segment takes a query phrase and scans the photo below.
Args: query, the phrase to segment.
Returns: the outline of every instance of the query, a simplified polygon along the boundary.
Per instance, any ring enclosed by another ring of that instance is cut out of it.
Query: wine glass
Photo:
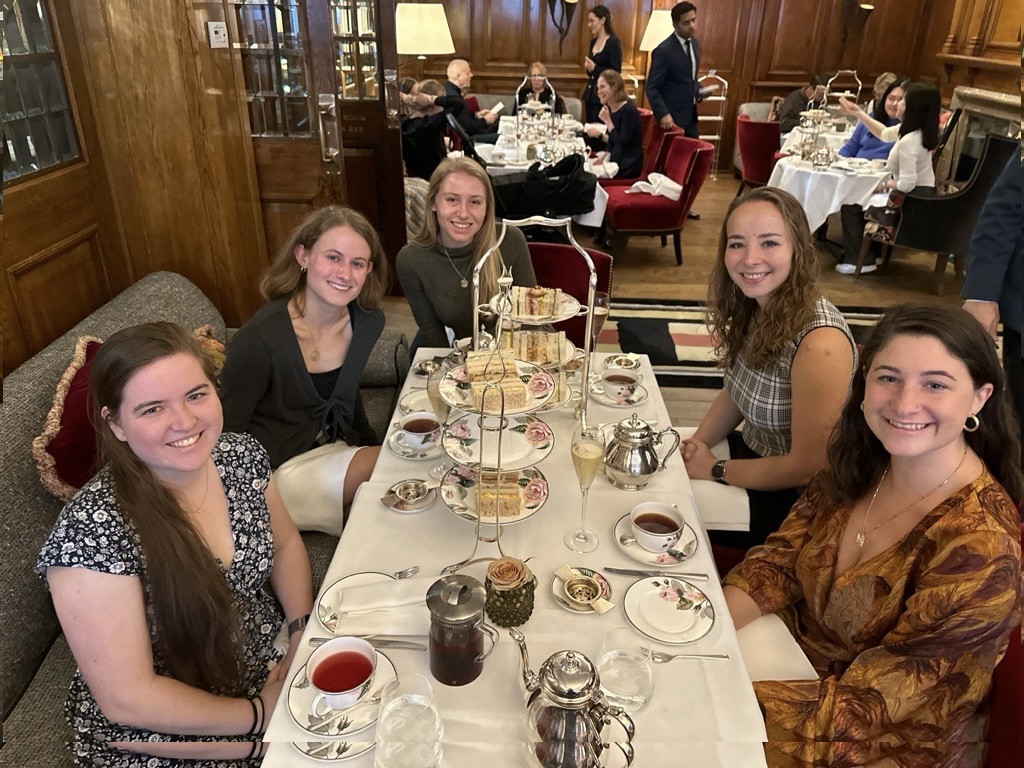
[[[426,391],[432,410],[437,417],[439,424],[443,427],[446,423],[450,413],[450,406],[441,396],[439,390],[440,382],[449,369],[446,365],[440,366],[428,376]],[[429,468],[429,473],[432,478],[440,480],[450,468],[445,460],[443,450],[440,462]]]
[[[443,724],[433,697],[433,689],[428,679],[421,674],[408,673],[399,675],[383,689],[381,708],[377,723],[375,768],[432,768],[440,764],[442,753]]]
[[[595,533],[586,529],[585,516],[588,490],[604,460],[605,440],[603,430],[599,427],[579,423],[574,431],[571,448],[572,460],[582,491],[581,512],[579,530],[566,534],[563,541],[569,549],[578,553],[590,553],[598,547],[599,539]]]

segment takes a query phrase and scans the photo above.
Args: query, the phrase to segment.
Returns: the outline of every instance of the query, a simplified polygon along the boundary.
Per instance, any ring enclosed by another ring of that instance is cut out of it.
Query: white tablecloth
[[[570,613],[556,605],[551,589],[553,569],[564,563],[599,568],[606,566],[638,567],[611,538],[613,523],[640,501],[658,499],[676,502],[698,535],[700,544],[687,569],[712,575],[710,582],[700,584],[714,604],[717,620],[709,635],[683,648],[651,643],[656,648],[730,653],[728,662],[679,661],[654,667],[656,686],[653,701],[636,716],[636,767],[681,765],[732,768],[765,765],[762,745],[766,733],[717,578],[705,532],[690,502],[690,487],[678,451],[668,459],[666,471],[657,474],[643,492],[618,491],[600,474],[589,492],[588,525],[602,539],[596,552],[581,556],[566,550],[561,537],[579,523],[580,490],[569,457],[573,410],[570,406],[539,415],[554,429],[556,442],[552,453],[538,465],[549,481],[550,495],[544,507],[523,523],[504,526],[501,540],[504,552],[526,558],[538,578],[535,611],[523,629],[535,670],[551,653],[570,647],[597,659],[602,636],[610,627],[629,624],[621,608],[623,596],[635,578],[608,574],[616,608],[604,615]],[[441,500],[419,514],[400,515],[382,506],[378,498],[397,480],[425,476],[431,462],[411,462],[397,457],[384,447],[372,479],[360,489],[345,532],[325,579],[325,586],[347,574],[363,571],[392,571],[416,563],[428,574],[469,555],[474,543],[474,525],[452,514]],[[444,766],[463,768],[521,766],[526,717],[518,650],[503,629],[501,639],[476,682],[457,688],[434,683],[435,696],[444,722]],[[287,689],[275,708],[264,740],[271,742],[264,767],[317,765],[287,742],[314,739],[297,726],[285,708]],[[616,422],[636,411],[645,421],[657,420],[659,430],[670,423],[648,360],[643,358],[644,383],[651,393],[647,401],[629,410],[590,403],[589,421]],[[400,672],[430,673],[425,651],[385,650]],[[289,673],[289,680],[306,660],[311,649],[304,642]],[[372,751],[347,763],[352,768],[367,768],[373,764]],[[314,617],[306,630],[306,637],[326,634]],[[485,563],[461,571],[483,581]],[[495,545],[481,543],[477,556],[495,556]],[[424,379],[412,375],[405,387],[425,385]],[[351,739],[372,740],[372,727]],[[420,350],[418,357],[430,356],[439,350]]]
[[[826,146],[834,150],[840,149],[852,135],[852,131],[848,130],[841,132],[837,132],[833,130],[819,132],[817,147]],[[803,138],[802,130],[798,127],[793,130],[785,136],[782,144],[781,151],[793,153],[797,151]]]
[[[776,165],[768,182],[768,186],[781,188],[795,196],[804,208],[812,232],[824,224],[830,214],[839,211],[843,204],[865,205],[879,182],[888,176],[887,171],[875,171],[860,173],[813,167],[810,163],[793,156],[780,159]]]

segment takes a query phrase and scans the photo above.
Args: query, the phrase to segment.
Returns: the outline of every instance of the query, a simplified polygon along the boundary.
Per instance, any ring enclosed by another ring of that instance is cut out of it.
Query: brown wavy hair
[[[727,368],[735,364],[742,354],[745,363],[753,368],[763,368],[778,359],[786,346],[812,319],[814,305],[821,293],[818,281],[818,262],[806,216],[799,202],[790,194],[777,188],[761,187],[750,191],[730,204],[720,231],[717,256],[709,282],[706,318],[721,366]],[[792,249],[792,262],[788,278],[771,296],[760,314],[756,300],[746,297],[732,279],[725,266],[728,222],[735,210],[743,204],[761,201],[771,203],[782,217]]]
[[[92,419],[98,433],[103,461],[108,463],[120,514],[138,534],[145,564],[141,577],[148,587],[148,601],[154,618],[156,645],[171,677],[200,689],[237,696],[243,691],[243,674],[240,663],[243,638],[232,595],[219,565],[173,493],[161,482],[125,441],[118,440],[106,422],[117,419],[126,385],[143,366],[176,354],[189,354],[199,361],[210,384],[215,383],[215,366],[195,339],[175,323],[161,322],[133,326],[115,333],[100,348],[91,364]]]
[[[877,483],[890,460],[888,452],[870,429],[860,408],[865,396],[866,376],[877,353],[898,336],[932,337],[942,343],[948,353],[966,366],[975,389],[987,383],[992,384],[993,392],[976,416],[981,424],[976,432],[964,432],[966,442],[1017,504],[1024,498],[1024,477],[1021,472],[1020,429],[994,343],[977,320],[960,308],[925,304],[903,304],[887,311],[877,323],[864,345],[860,356],[861,370],[853,379],[850,397],[841,415],[828,447],[830,470],[829,490],[832,497],[839,504],[861,498]]]
[[[389,286],[389,268],[378,234],[366,218],[356,210],[343,206],[327,206],[308,215],[291,233],[261,277],[260,293],[267,301],[283,297],[292,299],[300,313],[304,311],[304,292],[306,285],[306,274],[301,269],[294,255],[295,247],[300,246],[307,250],[311,249],[325,232],[339,226],[347,226],[354,230],[369,246],[372,267],[356,300],[359,307],[367,310],[381,308],[383,297]]]
[[[444,159],[431,175],[425,203],[427,214],[420,229],[412,239],[412,243],[425,248],[436,247],[438,239],[438,225],[434,204],[445,179],[453,173],[462,172],[480,181],[484,189],[486,213],[481,226],[472,241],[472,265],[476,265],[485,252],[493,246],[497,239],[496,233],[495,202],[490,180],[485,170],[475,161],[465,157]],[[480,297],[485,301],[498,293],[497,279],[501,272],[502,259],[500,249],[481,268]]]

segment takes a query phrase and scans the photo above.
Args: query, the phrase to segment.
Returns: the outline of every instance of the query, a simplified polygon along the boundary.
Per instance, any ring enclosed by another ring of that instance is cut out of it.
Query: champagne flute
[[[592,322],[592,328],[591,351],[595,352],[599,335],[608,316],[610,309],[610,295],[606,292],[596,291],[594,297],[594,306]]]
[[[568,533],[564,538],[564,542],[569,549],[578,553],[590,553],[598,547],[599,539],[595,533],[587,530],[585,521],[587,497],[590,486],[603,462],[605,446],[604,434],[600,427],[579,423],[575,429],[572,441],[571,450],[573,465],[579,481],[582,493],[580,523],[579,530]]]
[[[437,417],[442,429],[446,423],[450,413],[450,406],[441,396],[439,390],[440,381],[449,370],[447,366],[442,365],[428,376],[426,391],[432,409]],[[442,457],[440,461],[429,469],[429,473],[432,478],[440,480],[445,475],[449,468],[442,451]]]

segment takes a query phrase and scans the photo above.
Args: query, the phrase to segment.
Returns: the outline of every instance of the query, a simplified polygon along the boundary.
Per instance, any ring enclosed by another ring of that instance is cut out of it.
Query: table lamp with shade
[[[674,32],[674,26],[671,19],[671,11],[666,9],[656,9],[651,12],[638,49],[649,54],[662,42]],[[648,62],[648,74],[649,76],[650,56]]]
[[[414,55],[421,61],[430,55],[446,55],[455,53],[455,48],[443,5],[439,3],[397,3],[395,11],[397,54],[402,55]]]

